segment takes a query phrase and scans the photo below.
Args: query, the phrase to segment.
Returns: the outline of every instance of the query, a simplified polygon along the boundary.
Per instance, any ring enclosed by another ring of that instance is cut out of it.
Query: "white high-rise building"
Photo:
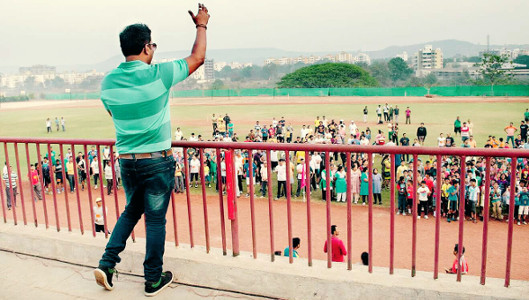
[[[443,69],[443,56],[442,52],[440,48],[433,49],[432,45],[424,45],[426,46],[414,54],[412,61],[412,66],[416,73],[416,76],[423,76],[428,74],[431,70],[436,69]]]

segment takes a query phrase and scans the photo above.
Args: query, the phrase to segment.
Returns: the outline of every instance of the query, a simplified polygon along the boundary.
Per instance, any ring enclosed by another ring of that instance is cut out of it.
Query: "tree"
[[[504,64],[511,63],[507,56],[502,56],[488,53],[484,53],[481,63],[478,63],[477,66],[480,67],[480,71],[485,81],[493,86],[497,83],[502,82],[508,81],[513,76],[509,72],[508,74],[506,69],[503,68]]]
[[[529,55],[519,55],[514,61],[514,63],[521,64],[525,65],[525,68],[529,68]]]
[[[366,71],[360,67],[355,65],[344,63],[324,63],[301,68],[291,73],[284,76],[278,84],[278,88],[314,88],[337,87],[369,87],[378,86],[377,81]]]
[[[404,81],[408,79],[413,73],[412,69],[408,67],[407,63],[401,58],[400,57],[396,57],[391,59],[388,63],[388,67],[390,75],[390,77],[394,84],[398,81]]]
[[[224,88],[224,84],[222,80],[218,79],[217,79],[212,83],[211,88],[211,89],[215,90],[219,90]]]
[[[370,73],[380,84],[384,86],[388,86],[389,84],[390,78],[390,74],[387,62],[383,60],[377,60],[372,63],[368,68],[368,70]]]

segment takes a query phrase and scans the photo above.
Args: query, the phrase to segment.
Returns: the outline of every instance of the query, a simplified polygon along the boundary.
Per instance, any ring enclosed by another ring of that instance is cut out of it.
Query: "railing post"
[[[47,210],[46,193],[46,186],[44,180],[43,168],[42,163],[42,159],[40,151],[40,144],[36,142],[36,146],[37,156],[38,160],[41,171],[42,177],[41,175],[40,183],[42,184],[43,192],[42,194],[43,198],[43,206],[44,214],[46,229],[50,228],[49,227],[49,223]],[[48,166],[50,174],[50,180],[51,178],[52,167],[51,164],[51,157],[48,162]]]
[[[23,216],[23,221],[24,225],[27,225],[27,221],[26,214],[24,197],[23,190],[22,178],[21,175],[19,158],[18,149],[18,144],[14,142],[14,148],[16,161],[17,167],[17,174],[19,181],[20,191],[20,200],[22,208]],[[31,192],[32,190],[31,182],[30,180]]]
[[[38,228],[38,223],[37,219],[36,208],[35,203],[36,201],[33,188],[33,183],[31,173],[31,166],[28,143],[25,143],[25,147],[27,163],[28,173],[28,177],[30,185],[31,200],[32,206],[33,216],[33,220],[36,228],[37,226]],[[42,186],[41,187],[41,197],[44,192],[44,190]],[[41,164],[37,164],[38,167]],[[40,179],[39,181],[38,185],[39,183],[40,185]],[[37,166],[35,169],[37,170]]]
[[[368,213],[368,258],[369,256],[368,269],[369,273],[372,273],[373,269],[373,154],[371,151],[368,155]]]
[[[481,270],[480,283],[485,286],[486,275],[487,253],[488,245],[487,247],[488,241],[488,226],[490,206],[490,183],[491,177],[490,170],[491,158],[486,156],[486,167],[484,177],[485,175],[485,183],[484,187],[485,193],[484,199],[483,218],[483,227],[482,250],[482,259]]]
[[[395,183],[396,179],[395,168],[396,168],[395,163],[396,155],[391,153],[390,160],[391,169],[390,172],[390,260],[389,273],[392,274],[394,273],[394,255],[395,223]]]
[[[192,249],[194,246],[193,233],[192,218],[191,201],[190,197],[189,176],[189,163],[188,156],[187,152],[188,148],[184,148],[183,150],[184,158],[184,178],[186,194],[188,215],[189,227],[190,245]]]
[[[119,209],[118,194],[117,190],[118,186],[117,173],[115,168],[115,164],[116,158],[114,154],[114,151],[113,146],[109,146],[110,157],[111,163],[113,182],[113,187],[112,187],[114,195],[115,210],[116,218],[116,223],[119,218],[120,214]]]
[[[206,243],[206,252],[209,254],[210,250],[209,225],[208,220],[207,199],[205,182],[204,165],[204,155],[203,153],[204,149],[200,147],[199,151],[200,163],[200,171],[199,169],[200,175],[203,205],[205,235]]]
[[[312,243],[311,236],[312,238],[311,231],[311,179],[310,164],[310,160],[309,151],[305,151],[305,179],[306,181],[305,186],[306,190],[307,218],[307,233],[308,261],[308,265],[312,267]]]
[[[464,227],[465,215],[464,213],[466,200],[465,197],[465,188],[466,166],[466,156],[461,156],[460,167],[461,171],[460,176],[460,185],[459,210],[459,228],[458,251],[458,255],[457,257],[459,266],[457,272],[457,281],[460,282],[461,280],[461,271],[462,267],[461,262],[461,257],[463,254],[463,247],[464,249],[463,241]]]
[[[105,238],[108,238],[108,229],[106,200],[104,194],[104,182],[105,172],[104,167],[105,169],[106,165],[102,167],[100,145],[97,145],[96,149],[97,153],[98,163],[97,161],[99,171],[100,187],[100,194],[102,201],[103,208],[102,206],[102,208],[104,225],[104,232]],[[107,189],[109,188],[108,186]]]
[[[332,267],[332,251],[331,228],[331,203],[330,180],[330,153],[328,150],[325,154],[325,167],[326,189],[326,207],[327,229],[327,267],[330,268]]]
[[[268,196],[269,212],[270,235],[271,262],[275,261],[274,246],[274,232],[273,211],[272,188],[271,165],[271,152],[270,150],[266,150],[266,157],[267,179]]]
[[[293,263],[293,251],[292,246],[293,248],[292,237],[292,226],[291,195],[292,191],[291,186],[292,183],[291,176],[290,153],[287,149],[285,152],[286,166],[286,181],[287,215],[287,231],[288,235],[289,255],[289,263]]]
[[[50,177],[52,185],[52,190],[54,206],[55,215],[57,231],[60,231],[59,215],[58,212],[57,197],[55,181],[56,179],[54,175],[54,170],[52,169],[56,167],[53,164],[53,162],[51,154],[51,146],[48,142],[47,147],[47,152],[49,161],[52,166],[51,168],[50,166]],[[62,171],[62,178],[64,184],[64,168]],[[62,157],[59,159],[63,159]]]
[[[435,221],[435,243],[434,266],[434,279],[438,279],[439,252],[440,227],[441,214],[440,210],[441,200],[441,192],[442,176],[441,172],[442,164],[442,155],[437,155],[436,160],[436,185],[435,189],[436,201],[435,212],[436,216]]]
[[[418,169],[418,165],[417,161],[418,157],[416,154],[413,154],[413,171],[412,169],[413,174],[412,179],[413,177],[413,186],[412,217],[412,261],[411,276],[415,278],[416,272],[416,250],[417,228],[417,183]]]
[[[225,226],[224,209],[223,192],[223,186],[221,170],[221,165],[222,161],[221,157],[221,153],[219,148],[217,148],[216,151],[217,172],[216,177],[217,175],[217,183],[219,198],[220,217],[221,231],[222,243],[223,255],[227,255],[226,239]]]
[[[67,167],[65,163],[66,157],[65,159],[63,148],[63,144],[59,144],[60,151],[61,157],[61,162],[63,173],[63,186],[65,187],[64,192],[65,202],[67,217],[68,231],[72,232],[71,227],[71,222],[69,205],[68,196],[68,190],[66,187],[66,183],[64,182],[68,182],[68,189],[70,184],[70,183],[67,171]]]
[[[79,188],[78,166],[77,161],[75,155],[76,153],[75,148],[75,144],[71,144],[72,153],[74,158],[73,159],[74,173],[75,187],[78,211],[79,223],[81,234],[84,234],[84,229],[82,217],[82,212],[80,199]],[[85,164],[85,174],[87,169]],[[82,159],[82,157],[79,158]]]
[[[346,188],[347,210],[347,253],[349,254],[347,260],[347,266],[348,270],[352,270],[352,215],[351,183],[352,183],[351,178],[351,152],[346,152],[347,157],[346,160]]]
[[[516,169],[517,161],[515,157],[511,157],[511,163],[510,186],[509,213],[508,228],[507,245],[506,264],[505,287],[509,287],[510,283],[511,263],[512,251],[513,235],[514,213],[514,208],[515,204],[514,199],[515,195],[516,175]]]
[[[231,218],[232,245],[232,250],[234,258],[240,254],[239,247],[239,243],[238,220],[237,204],[236,191],[236,187],[235,189],[237,174],[236,176],[235,163],[235,158],[234,149],[230,149],[229,167],[231,171],[231,183],[232,187],[230,191],[232,199],[233,199],[232,203],[233,207],[233,218]],[[228,169],[228,163],[226,167]]]
[[[6,193],[9,189],[9,192],[11,200],[11,208],[13,215],[14,225],[17,225],[16,204],[16,195],[14,192],[12,181],[12,169],[10,163],[7,145],[6,141],[4,144],[5,155],[7,168],[7,177],[9,185],[9,187],[6,182]]]
[[[92,234],[94,237],[96,236],[95,223],[93,205],[91,186],[91,165],[90,161],[88,157],[87,145],[84,145],[83,148],[85,155],[85,163],[87,170],[87,187],[89,203],[90,215]]]
[[[251,220],[252,242],[253,256],[255,260],[257,257],[257,251],[256,244],[257,236],[256,238],[255,220],[255,216],[254,193],[254,180],[253,159],[252,150],[248,150],[248,159],[247,157],[248,164],[248,171],[247,180],[249,180],[249,190],[248,192],[250,196],[250,204]]]

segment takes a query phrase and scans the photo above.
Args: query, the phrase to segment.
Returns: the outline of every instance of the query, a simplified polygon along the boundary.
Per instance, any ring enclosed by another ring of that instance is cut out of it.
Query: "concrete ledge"
[[[307,267],[307,259],[297,259],[290,265],[287,257],[277,257],[275,262],[271,263],[268,254],[259,254],[258,259],[253,259],[250,253],[241,253],[239,257],[223,256],[221,249],[212,249],[211,253],[207,255],[204,247],[196,247],[192,249],[185,245],[176,247],[171,243],[166,243],[165,268],[174,272],[179,282],[272,297],[292,299],[354,299],[358,298],[377,299],[389,298],[394,299],[422,298],[435,299],[461,298],[466,299],[526,299],[529,292],[528,282],[512,280],[509,288],[503,287],[504,280],[488,278],[486,286],[479,285],[479,276],[464,276],[462,282],[456,282],[454,275],[440,274],[438,280],[433,280],[430,272],[417,272],[416,278],[410,278],[410,270],[395,270],[395,275],[389,275],[386,268],[374,268],[373,273],[368,273],[366,267],[355,265],[351,271],[346,270],[346,265],[335,263],[332,269],[327,269],[325,261],[313,261],[313,267]],[[6,224],[0,224],[0,248],[4,250],[39,256],[89,266],[97,266],[107,241],[102,234],[94,238],[89,231],[82,235],[78,232],[58,232],[53,229],[46,230],[43,226],[35,227]],[[117,267],[120,271],[143,275],[143,265],[145,241],[138,238],[136,243],[129,242],[126,249],[121,255],[122,261]]]

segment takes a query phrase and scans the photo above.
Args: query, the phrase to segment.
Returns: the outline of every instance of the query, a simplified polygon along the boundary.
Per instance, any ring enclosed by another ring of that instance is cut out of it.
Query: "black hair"
[[[459,245],[457,244],[455,244],[454,248],[454,252],[458,252],[459,250]],[[463,255],[465,252],[465,247],[463,247],[462,252]]]
[[[334,234],[336,231],[337,225],[332,225],[331,228],[331,234]]]
[[[294,237],[293,240],[293,249],[297,248],[300,244],[300,238],[298,237]]]
[[[476,179],[471,179],[470,182],[477,182]]]
[[[145,45],[151,41],[151,31],[147,25],[138,23],[127,26],[119,35],[120,41],[120,45],[122,52],[125,57],[132,55],[137,55],[141,53]]]
[[[363,252],[361,255],[362,264],[364,265],[368,265],[369,261],[369,254],[367,252]]]

